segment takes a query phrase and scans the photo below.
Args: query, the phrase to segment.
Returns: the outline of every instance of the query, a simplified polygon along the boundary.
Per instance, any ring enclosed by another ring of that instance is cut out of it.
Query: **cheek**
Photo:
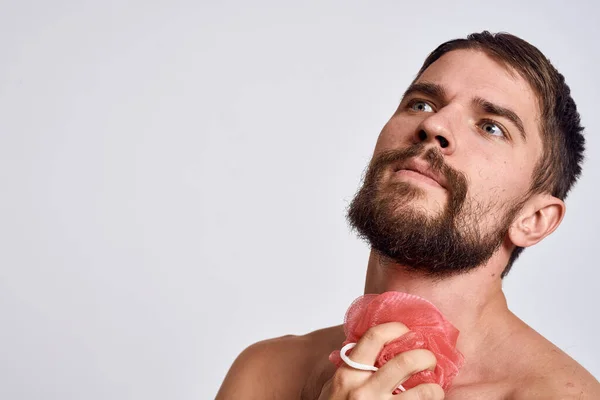
[[[507,161],[499,162],[490,158],[483,158],[477,164],[472,166],[470,177],[471,178],[470,191],[473,199],[484,204],[496,204],[501,206],[512,200],[522,197],[529,187],[529,183],[524,170],[521,166],[512,165]]]
[[[514,198],[523,196],[529,189],[530,185],[530,177],[531,171],[529,165],[523,160],[527,160],[527,156],[524,155],[511,161],[504,161],[498,165],[498,169],[495,172],[494,178],[502,187],[509,188],[505,191]]]
[[[379,153],[386,150],[402,148],[406,147],[406,145],[410,143],[411,132],[415,123],[405,118],[395,116],[390,119],[383,128],[377,140],[375,148],[375,153]]]

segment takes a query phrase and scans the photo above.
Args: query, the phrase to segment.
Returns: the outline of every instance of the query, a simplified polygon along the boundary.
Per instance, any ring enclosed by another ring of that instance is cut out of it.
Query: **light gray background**
[[[541,48],[567,78],[587,129],[588,152],[583,177],[569,199],[567,218],[557,232],[537,247],[526,251],[504,283],[511,309],[595,374],[600,375],[598,263],[600,150],[598,112],[600,50],[596,8],[591,1],[417,2],[401,1],[351,2],[222,1],[211,4],[194,1],[15,1],[0,2],[0,328],[0,399],[212,399],[235,356],[252,342],[289,333],[299,334],[341,322],[348,304],[362,292],[368,248],[348,232],[343,212],[356,189],[379,132],[428,53],[443,41],[486,29],[515,33]]]

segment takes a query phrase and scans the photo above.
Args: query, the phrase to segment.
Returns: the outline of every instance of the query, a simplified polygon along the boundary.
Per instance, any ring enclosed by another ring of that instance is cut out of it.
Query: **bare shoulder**
[[[216,400],[238,399],[242,398],[252,400],[286,398],[284,392],[290,389],[291,374],[298,373],[291,370],[297,363],[298,352],[302,346],[303,336],[287,335],[280,337],[268,339],[252,344],[242,351],[234,361],[227,374],[216,396]]]
[[[522,375],[511,398],[515,400],[528,399],[600,399],[600,383],[581,365],[558,347],[530,328],[526,339],[520,342],[525,350],[522,354],[524,358],[528,360]]]
[[[324,348],[328,337],[327,328],[304,335],[287,335],[258,342],[245,348],[235,360],[229,370],[215,399],[222,400],[243,398],[248,400],[259,399],[263,400],[287,398],[300,398],[305,383],[313,368],[316,359]]]

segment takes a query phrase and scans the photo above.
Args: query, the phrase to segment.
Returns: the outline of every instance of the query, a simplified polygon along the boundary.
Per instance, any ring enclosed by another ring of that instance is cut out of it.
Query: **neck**
[[[442,313],[460,332],[457,347],[467,358],[478,351],[480,356],[482,345],[492,342],[496,339],[510,335],[508,327],[515,325],[506,323],[508,319],[516,318],[508,309],[505,296],[502,290],[502,282],[500,277],[504,263],[502,257],[495,255],[487,263],[468,273],[437,280],[408,270],[402,265],[391,263],[372,250],[370,255],[365,288],[365,294],[378,294],[388,291],[395,291],[413,294],[425,298],[437,306]]]

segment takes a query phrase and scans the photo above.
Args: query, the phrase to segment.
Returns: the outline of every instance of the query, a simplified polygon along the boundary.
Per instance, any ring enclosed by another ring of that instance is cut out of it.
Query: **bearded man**
[[[348,364],[337,368],[329,359],[329,353],[340,348],[346,337],[342,325],[329,327],[301,336],[290,335],[257,343],[244,350],[234,362],[221,387],[216,399],[400,399],[600,399],[600,383],[585,369],[509,311],[501,283],[522,250],[541,241],[558,227],[565,213],[564,199],[581,173],[584,145],[579,115],[563,77],[536,47],[511,34],[491,34],[486,31],[442,44],[431,53],[403,97],[398,108],[381,131],[363,183],[348,209],[348,220],[357,233],[371,245],[364,294],[402,292],[428,299],[460,332],[455,348],[464,356],[464,364],[446,392],[436,383],[424,383],[398,393],[392,391],[418,371],[434,370],[437,360],[432,352],[423,348],[401,352],[375,372],[358,369]],[[352,351],[352,362],[373,366],[384,345],[408,332],[407,326],[400,321],[379,324],[366,331]]]

